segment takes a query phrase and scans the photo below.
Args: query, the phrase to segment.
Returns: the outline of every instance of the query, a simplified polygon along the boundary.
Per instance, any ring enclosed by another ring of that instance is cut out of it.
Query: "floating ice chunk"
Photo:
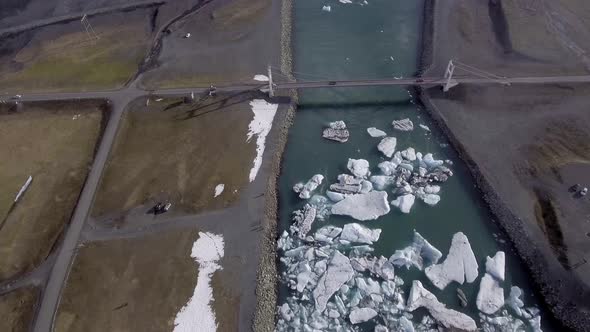
[[[336,203],[332,206],[331,213],[338,215],[346,215],[361,221],[372,220],[376,219],[390,212],[390,208],[387,199],[387,193],[383,191],[373,191],[366,194],[359,194],[347,196],[344,200]]]
[[[373,190],[373,186],[371,182],[366,180],[362,180],[364,181],[361,181],[361,187],[360,192],[361,194],[365,194],[370,192]]]
[[[285,304],[281,305],[279,311],[280,315],[285,321],[290,322],[293,318],[294,316],[292,311],[288,303],[283,303]]]
[[[505,277],[505,253],[499,250],[493,258],[486,257],[486,272],[499,281],[504,281]]]
[[[522,308],[524,307],[524,303],[521,298],[521,297],[523,293],[521,289],[520,288],[516,286],[512,286],[510,292],[509,297],[506,301],[506,303],[509,307],[513,309],[517,316],[522,316]]]
[[[297,291],[301,293],[305,289],[307,285],[312,279],[314,275],[314,274],[311,270],[309,264],[305,263],[299,265],[301,265],[301,266],[299,274],[297,276],[297,283],[296,287]]]
[[[380,325],[376,325],[374,329],[374,332],[389,332],[389,330],[386,326],[382,325],[378,324]]]
[[[392,205],[399,208],[402,213],[406,213],[406,214],[410,213],[410,211],[415,201],[415,196],[412,194],[406,194],[396,198],[396,199],[391,202],[391,206]]]
[[[443,160],[436,160],[434,159],[432,154],[431,153],[427,153],[422,159],[422,160],[426,165],[429,168],[427,169],[432,169],[441,166],[443,166],[444,162]]]
[[[373,184],[375,189],[379,190],[383,190],[387,187],[394,184],[395,182],[395,178],[391,176],[379,175],[377,176],[372,176],[371,175],[370,180]]]
[[[533,332],[542,332],[541,325],[541,317],[539,316],[537,316],[533,318],[528,320],[529,324],[530,325]]]
[[[258,74],[259,75],[255,75],[253,79],[254,80],[256,81],[267,82],[269,81],[269,77],[268,77],[264,75]]]
[[[282,250],[285,251],[289,250],[293,248],[293,240],[285,230],[277,242],[277,247]]]
[[[299,237],[304,239],[311,228],[312,224],[316,217],[317,211],[316,207],[315,207],[310,204],[306,204],[303,209],[294,212],[294,216],[293,218],[297,223],[297,227],[299,231]]]
[[[429,132],[431,131],[429,127],[423,124],[419,124],[420,127],[424,130]]]
[[[315,194],[309,199],[308,204],[316,208],[316,218],[319,220],[323,220],[331,214],[331,208],[332,204],[327,197],[321,195]]]
[[[397,141],[395,137],[386,137],[382,139],[378,145],[377,149],[383,153],[383,154],[389,158],[391,158],[394,154],[397,143]]]
[[[439,203],[440,199],[441,199],[439,195],[433,194],[426,194],[425,196],[424,194],[423,200],[425,203],[431,206],[433,206]]]
[[[214,198],[219,196],[224,190],[224,184],[219,184],[215,187]]]
[[[349,315],[349,320],[350,320],[352,324],[357,324],[365,322],[370,320],[377,316],[377,312],[373,309],[369,308],[358,308],[353,310],[352,310]]]
[[[344,199],[347,196],[341,193],[331,191],[327,190],[329,191],[326,191],[326,196],[332,201],[336,203]]]
[[[369,163],[367,160],[361,159],[349,159],[347,165],[348,170],[356,177],[359,178],[365,178],[370,174],[369,169]]]
[[[434,294],[433,294],[424,288],[420,281],[414,280],[410,292],[407,302],[407,310],[411,312],[421,307],[423,307],[429,311],[433,318],[446,328],[453,328],[468,331],[475,331],[477,328],[475,321],[468,316],[455,310],[449,309],[442,303],[438,301]]]
[[[350,0],[339,0],[340,3],[345,4],[352,4],[352,1]]]
[[[328,265],[325,273],[319,279],[316,287],[313,291],[313,295],[316,309],[320,312],[324,311],[329,300],[340,287],[350,280],[355,275],[349,259],[338,251],[335,251]]]
[[[311,196],[311,192],[313,192],[322,182],[324,178],[322,174],[315,174],[305,185],[301,186],[300,184],[296,184],[293,188],[293,190],[297,193],[299,193],[299,197],[303,199],[309,199]]]
[[[442,253],[419,234],[418,232],[414,231],[414,236],[412,245],[407,247],[402,250],[398,250],[390,257],[389,261],[396,266],[404,266],[409,269],[413,265],[421,271],[425,265],[436,264],[442,256]]]
[[[324,129],[323,134],[324,138],[344,143],[348,141],[350,135],[348,129],[347,131],[346,124],[342,121],[336,121],[330,123],[328,128]]]
[[[385,161],[378,164],[378,167],[383,174],[387,176],[389,176],[393,175],[399,163],[396,163],[398,164],[389,161]]]
[[[411,148],[407,148],[407,149],[400,152],[402,157],[407,160],[411,161],[415,161],[416,159],[416,152],[414,148],[410,147]]]
[[[249,174],[249,181],[253,182],[256,177],[262,163],[262,158],[265,148],[266,137],[271,129],[274,117],[278,108],[278,104],[271,104],[261,99],[256,99],[250,102],[250,105],[254,114],[254,117],[250,123],[247,135],[247,142],[249,142],[253,135],[257,135],[256,146],[257,144],[256,152],[256,156]]]
[[[471,284],[478,277],[478,264],[467,237],[462,232],[458,232],[453,237],[449,253],[443,263],[427,267],[425,270],[426,275],[435,286],[442,290],[451,282],[455,281],[462,285],[466,281]]]
[[[334,239],[340,235],[342,231],[342,228],[337,227],[333,226],[326,226],[317,230],[314,235],[314,238],[316,241],[327,242],[331,243]]]
[[[498,281],[492,277],[489,273],[486,273],[481,280],[480,287],[479,291],[477,295],[476,302],[477,308],[482,312],[491,315],[497,312],[504,304],[504,296],[503,289],[500,285]]]
[[[399,332],[415,332],[414,327],[411,321],[409,320],[404,316],[401,316],[399,322]]]
[[[427,185],[424,189],[425,193],[430,194],[437,194],[439,193],[441,189],[440,186],[436,185]]]
[[[407,119],[395,120],[392,123],[394,129],[402,131],[412,131],[414,128],[413,122],[410,119],[406,118]]]
[[[372,137],[383,137],[387,135],[385,132],[374,127],[371,127],[367,129],[368,134]]]
[[[322,10],[327,12],[331,12],[331,6],[327,5],[324,5],[322,8]]]
[[[372,244],[373,242],[377,242],[381,233],[381,229],[370,229],[357,223],[352,223],[344,225],[340,238],[354,243],[361,243]]]

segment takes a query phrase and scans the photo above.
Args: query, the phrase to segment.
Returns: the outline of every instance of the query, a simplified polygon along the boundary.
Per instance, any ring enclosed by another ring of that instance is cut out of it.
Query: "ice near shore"
[[[211,285],[211,281],[214,273],[222,268],[218,263],[224,256],[224,241],[222,236],[216,234],[204,232],[199,232],[199,237],[192,246],[191,256],[198,264],[199,269],[196,286],[193,295],[185,306],[178,312],[174,321],[174,332],[211,331],[216,331],[217,327],[216,318],[212,308],[213,298],[213,291]]]
[[[442,290],[453,281],[462,284],[466,281],[473,284],[478,275],[478,264],[467,237],[462,232],[458,232],[453,236],[451,246],[448,254],[443,263],[431,266],[425,269],[426,276],[436,287]]]
[[[278,104],[271,104],[261,99],[256,99],[249,102],[254,115],[254,117],[250,123],[247,135],[247,141],[248,143],[255,134],[257,136],[256,143],[256,156],[249,174],[249,181],[253,182],[257,175],[262,163],[262,159],[265,148],[266,138],[272,127],[273,120],[278,108]]]
[[[308,199],[311,197],[311,193],[321,184],[324,178],[322,174],[315,174],[306,184],[298,183],[293,187],[293,190],[297,193],[299,193],[299,197],[302,199]]]
[[[410,119],[406,118],[407,119],[395,120],[392,123],[394,129],[401,131],[412,131],[414,128],[413,122]]]
[[[367,130],[368,134],[372,137],[383,137],[387,135],[385,132],[374,127],[369,127],[371,128],[367,128]]]
[[[397,139],[394,137],[386,137],[381,140],[377,147],[379,151],[381,151],[386,157],[391,158],[392,157],[394,152],[397,145]]]

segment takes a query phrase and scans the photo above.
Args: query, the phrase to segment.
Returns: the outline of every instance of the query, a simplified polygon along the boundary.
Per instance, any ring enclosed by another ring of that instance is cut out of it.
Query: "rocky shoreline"
[[[583,316],[575,306],[559,296],[560,280],[552,279],[546,272],[548,267],[541,250],[531,240],[523,221],[510,210],[480,170],[479,166],[469,154],[464,146],[448,126],[444,118],[431,100],[428,89],[416,88],[416,97],[429,116],[437,125],[448,139],[454,149],[466,165],[482,197],[489,209],[490,214],[508,236],[517,253],[524,263],[532,278],[535,289],[542,297],[543,303],[560,325],[560,330],[572,329],[582,331],[587,330],[590,325],[589,318]],[[435,56],[434,45],[436,32],[435,23],[435,14],[437,7],[434,0],[425,0],[418,74],[422,75],[430,70],[434,63]]]
[[[261,254],[257,276],[256,296],[257,300],[255,315],[252,330],[257,331],[271,332],[275,330],[276,322],[276,312],[278,297],[278,264],[276,242],[278,235],[277,227],[278,223],[278,187],[283,155],[287,142],[289,130],[293,122],[296,110],[297,100],[297,90],[287,93],[291,101],[287,107],[286,114],[280,125],[275,152],[272,158],[272,167],[265,193],[265,212],[263,220],[263,232],[261,244]],[[293,0],[282,0],[281,11],[281,71],[283,75],[292,78],[293,59],[292,54],[292,36]]]

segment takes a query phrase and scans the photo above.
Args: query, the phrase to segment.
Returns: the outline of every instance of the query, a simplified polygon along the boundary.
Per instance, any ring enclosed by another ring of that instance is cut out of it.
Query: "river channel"
[[[404,298],[408,295],[413,280],[418,280],[447,307],[469,315],[481,326],[479,311],[475,304],[481,278],[485,272],[486,256],[492,256],[499,250],[506,252],[506,278],[502,285],[505,297],[509,296],[511,286],[518,286],[524,290],[523,301],[527,307],[540,307],[520,261],[508,241],[488,213],[465,166],[407,89],[390,87],[378,88],[351,88],[304,90],[299,92],[299,104],[294,123],[290,130],[280,178],[280,232],[286,231],[293,222],[292,213],[305,205],[306,201],[299,198],[292,188],[295,183],[308,181],[314,174],[321,174],[326,179],[314,193],[323,194],[340,174],[349,173],[346,167],[349,158],[369,160],[372,174],[379,174],[378,163],[388,160],[376,147],[381,139],[368,136],[367,128],[376,127],[397,138],[397,151],[412,147],[424,154],[432,153],[436,159],[449,160],[454,176],[441,185],[440,202],[432,207],[417,199],[409,214],[402,214],[398,208],[392,206],[390,212],[376,220],[360,222],[349,217],[332,215],[325,220],[316,220],[310,232],[327,225],[341,226],[348,223],[357,222],[365,226],[382,230],[379,240],[373,244],[373,255],[389,257],[398,249],[411,245],[414,229],[443,253],[442,262],[448,253],[453,235],[461,231],[467,236],[479,265],[479,276],[475,282],[462,285],[453,282],[442,291],[435,288],[422,271],[396,267],[395,274],[403,279]],[[417,72],[424,2],[419,0],[370,0],[366,3],[355,1],[344,4],[334,0],[299,0],[294,2],[293,37],[294,75],[300,80],[380,78],[404,77],[413,76]],[[322,132],[331,121],[344,120],[350,133],[350,139],[344,144],[322,138]],[[392,120],[411,118],[415,127],[413,131],[405,132],[393,130]],[[279,306],[289,297],[297,295],[281,283]],[[377,316],[372,323],[357,325],[362,330],[372,331],[376,323],[386,324]],[[458,285],[469,300],[466,308],[461,307],[457,295]],[[553,330],[541,311],[543,332]],[[426,311],[414,312],[413,322],[416,326]],[[524,319],[523,331],[533,331]],[[388,189],[390,201],[396,197]],[[285,265],[280,263],[279,270],[285,271]],[[323,10],[322,6],[329,6],[330,10]]]

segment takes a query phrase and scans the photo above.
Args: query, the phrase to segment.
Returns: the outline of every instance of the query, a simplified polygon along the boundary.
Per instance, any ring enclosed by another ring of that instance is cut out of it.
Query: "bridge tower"
[[[274,90],[272,72],[272,68],[270,64],[269,64],[267,68],[268,72],[268,76],[269,92],[269,97],[274,97]]]
[[[443,88],[444,93],[445,92],[449,91],[452,87],[457,86],[459,83],[455,80],[453,78],[455,67],[453,60],[450,60],[446,69],[444,77],[446,80],[446,82]]]

